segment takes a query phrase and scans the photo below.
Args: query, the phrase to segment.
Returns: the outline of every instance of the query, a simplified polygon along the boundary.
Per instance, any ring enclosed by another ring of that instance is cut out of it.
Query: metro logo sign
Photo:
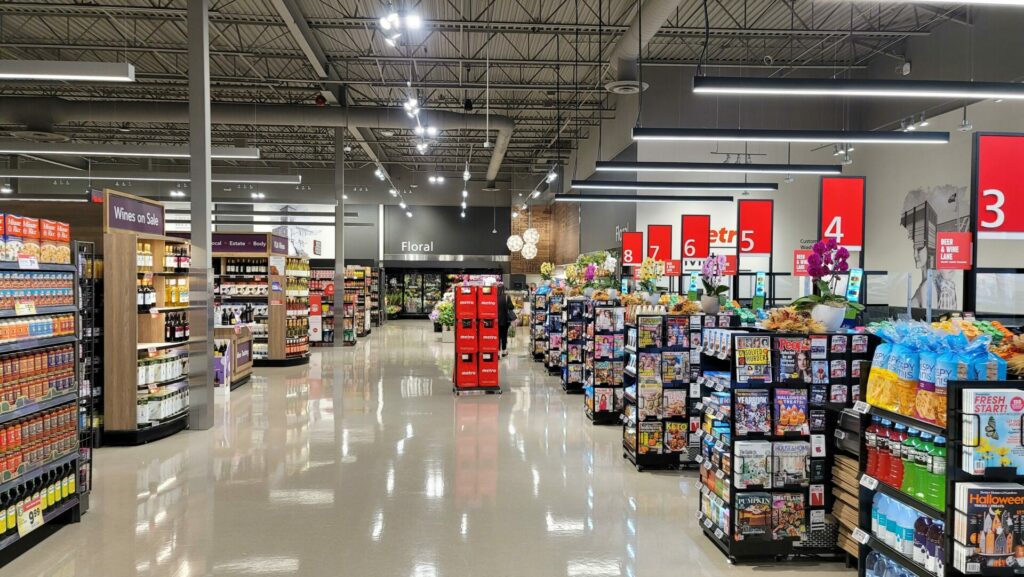
[[[819,238],[834,238],[836,242],[850,250],[862,251],[864,238],[865,179],[861,177],[823,177],[821,181],[819,211]]]
[[[977,209],[974,215],[978,239],[1024,239],[1024,134],[1018,135],[977,135],[975,140],[976,168],[975,194]]]

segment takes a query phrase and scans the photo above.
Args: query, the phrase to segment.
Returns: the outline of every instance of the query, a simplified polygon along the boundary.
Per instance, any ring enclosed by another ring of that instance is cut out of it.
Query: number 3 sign
[[[977,206],[975,215],[978,237],[982,239],[1024,239],[1024,135],[989,135],[981,134],[976,136],[976,170],[975,191]]]
[[[865,181],[864,177],[822,177],[820,186],[819,217],[819,238],[833,238],[841,245],[850,250],[862,251],[864,231]]]

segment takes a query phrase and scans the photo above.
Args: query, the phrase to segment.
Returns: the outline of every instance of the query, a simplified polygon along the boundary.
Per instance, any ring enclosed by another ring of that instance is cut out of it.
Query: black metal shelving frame
[[[79,396],[79,448],[81,459],[79,463],[78,485],[82,512],[88,511],[92,482],[92,451],[100,445],[99,430],[97,426],[102,386],[101,372],[102,362],[98,354],[101,349],[101,342],[96,303],[98,288],[95,275],[97,263],[94,242],[75,241],[74,246],[78,276],[76,287],[76,301],[79,307],[79,319],[78,328],[79,342],[77,352]]]
[[[546,355],[547,341],[547,336],[545,328],[548,314],[548,294],[534,294],[532,297],[530,318],[531,340],[530,351],[534,360],[539,362],[544,360]]]
[[[562,315],[563,348],[562,388],[567,393],[583,393],[584,383],[584,372],[586,339],[585,334],[585,319],[586,299],[582,297],[571,297],[566,300]],[[578,347],[580,353],[577,361],[569,361],[568,354],[570,347]],[[578,327],[579,331],[570,335],[569,328],[570,323]],[[573,372],[572,367],[578,367],[579,380],[573,380]],[[569,336],[577,336],[571,340]]]
[[[611,374],[615,375],[614,362],[623,362],[623,371],[625,366],[625,356],[613,353],[612,357],[596,358],[595,339],[596,335],[621,335],[625,341],[625,326],[620,330],[596,331],[596,318],[600,311],[607,309],[617,310],[623,314],[617,315],[613,312],[613,318],[624,317],[625,310],[618,300],[595,301],[587,300],[584,314],[584,331],[586,342],[584,349],[584,412],[594,424],[614,425],[619,423],[623,401],[624,392],[622,379],[609,383],[596,383],[595,362],[608,361],[614,364]],[[600,402],[597,397],[597,388],[611,392],[610,404],[611,410],[599,410]]]
[[[550,375],[560,375],[562,371],[562,353],[565,347],[564,339],[560,339],[559,347],[555,348],[551,337],[556,334],[562,337],[562,313],[564,309],[566,298],[564,294],[550,294],[548,300],[548,311],[544,328],[546,335],[547,343],[544,363]]]

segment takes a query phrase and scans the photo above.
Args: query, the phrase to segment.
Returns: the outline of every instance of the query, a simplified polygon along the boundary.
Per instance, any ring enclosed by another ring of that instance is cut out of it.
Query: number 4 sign
[[[861,251],[863,246],[865,197],[865,179],[861,177],[822,177],[820,187],[819,210],[820,238],[835,238],[837,243],[851,250]]]
[[[977,206],[975,216],[979,239],[1024,239],[1024,134],[1010,135],[990,135],[976,135],[975,148],[975,195]]]

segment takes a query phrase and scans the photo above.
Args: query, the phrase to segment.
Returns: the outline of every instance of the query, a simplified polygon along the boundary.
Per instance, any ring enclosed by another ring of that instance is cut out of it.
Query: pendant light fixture
[[[949,140],[949,132],[927,132],[917,131],[910,133],[899,131],[869,131],[762,129],[645,128],[634,128],[632,132],[633,141],[721,141],[744,142],[795,142],[832,144],[837,143],[912,144],[947,144]]]
[[[5,80],[79,81],[96,82],[135,82],[135,70],[133,65],[126,63],[118,63],[75,61],[17,60],[0,60],[0,79]]]
[[[507,248],[512,252],[517,252],[521,251],[525,243],[521,237],[517,234],[513,234],[508,237],[506,244]]]
[[[653,172],[676,173],[720,173],[743,174],[793,174],[816,175],[838,175],[842,173],[842,165],[795,164],[707,163],[685,162],[643,162],[621,161],[597,161],[595,171],[600,172]]]
[[[639,190],[662,191],[715,191],[738,192],[748,191],[769,192],[778,190],[778,183],[747,183],[737,182],[733,183],[677,182],[616,181],[596,180],[573,180],[571,184],[572,188],[578,190]]]
[[[628,203],[632,202],[643,203],[697,202],[733,202],[734,196],[682,196],[646,195],[642,196],[611,194],[565,194],[555,196],[554,202],[581,203]]]
[[[867,97],[904,98],[979,99],[1024,99],[1024,85],[1018,83],[918,80],[833,79],[829,78],[758,78],[694,76],[693,81],[693,92],[699,94],[740,95]]]

